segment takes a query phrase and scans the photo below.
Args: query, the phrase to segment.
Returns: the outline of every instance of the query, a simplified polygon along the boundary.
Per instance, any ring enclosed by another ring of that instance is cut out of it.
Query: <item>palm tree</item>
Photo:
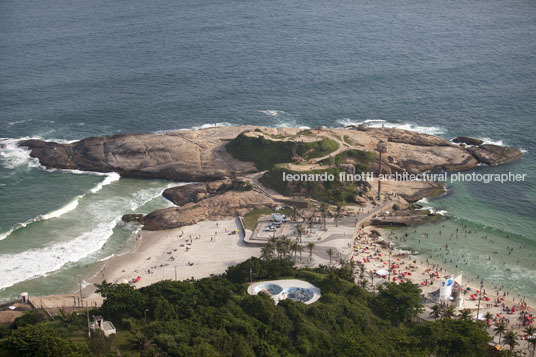
[[[527,342],[531,345],[532,349],[532,352],[531,357],[534,357],[534,355],[536,348],[536,338],[530,338],[532,339],[528,339]]]
[[[290,243],[289,248],[291,253],[295,254],[294,255],[294,261],[296,261],[297,252],[299,244],[295,241],[291,242]]]
[[[509,330],[505,335],[505,345],[507,345],[509,346],[511,351],[513,351],[516,346],[519,345],[518,340],[517,342],[518,337],[517,333],[511,330]]]
[[[532,337],[534,338],[531,338],[527,340],[528,344],[530,344],[532,348],[532,352],[531,356],[534,357],[535,352],[536,348],[536,338]]]
[[[342,216],[341,211],[342,213],[342,206],[339,204],[337,204],[336,208],[335,217],[334,215],[335,220],[335,224],[336,228],[338,226],[338,222],[339,220]]]
[[[326,229],[326,220],[328,208],[328,205],[324,203],[322,203],[320,207],[323,223],[323,229]]]
[[[493,314],[491,312],[487,312],[485,316],[486,321],[492,320],[493,318]]]
[[[307,245],[307,247],[309,250],[310,261],[312,262],[312,251],[315,246],[316,245],[312,242],[309,242]]]
[[[302,243],[302,236],[304,232],[304,228],[302,224],[297,224],[296,227],[296,231],[300,244]]]
[[[495,332],[495,336],[498,335],[499,335],[499,345],[501,342],[501,338],[503,333],[506,332],[506,328],[505,324],[501,322],[496,326],[494,330]]]
[[[449,305],[443,310],[442,317],[446,319],[449,319],[454,317],[454,309],[453,307]]]
[[[297,219],[300,215],[299,209],[295,206],[291,206],[291,211],[290,213],[292,221],[297,222]]]
[[[529,326],[525,328],[524,333],[530,338],[527,340],[529,347],[529,351],[531,347],[532,349],[531,357],[532,356],[534,356],[534,354],[536,347],[536,338],[534,338],[534,334],[536,333],[536,328],[530,325]]]
[[[328,248],[330,249],[327,249],[327,253],[329,257],[330,263],[331,265],[332,261],[332,257],[335,252],[336,251],[332,248]]]
[[[299,252],[300,256],[300,263],[302,260],[302,253],[304,249],[304,247],[302,245],[298,244],[296,248],[297,252]]]
[[[375,273],[373,271],[369,271],[368,273],[369,277],[371,280],[371,288],[374,288],[374,283]]]
[[[266,261],[271,260],[273,256],[273,247],[270,245],[268,244],[261,248],[261,254],[260,258]]]
[[[439,305],[438,304],[434,304],[436,305],[432,306],[432,310],[430,314],[431,315],[433,315],[435,319],[439,318],[439,317],[441,313],[441,309]]]
[[[63,309],[59,309],[57,318],[61,321],[64,326],[66,327],[70,326],[73,322],[75,322],[77,318],[77,314],[75,312],[69,313],[65,313]]]
[[[148,351],[151,347],[155,346],[154,345],[150,339],[148,338],[141,332],[131,325],[130,334],[131,332],[132,336],[129,340],[132,345],[133,345],[134,349],[138,351],[140,353],[140,357],[142,357],[146,351]]]
[[[313,229],[312,228],[314,224],[314,222],[312,216],[308,217],[307,216],[307,221],[309,229]]]
[[[463,320],[471,320],[471,310],[469,309],[463,309],[460,314],[459,318]]]

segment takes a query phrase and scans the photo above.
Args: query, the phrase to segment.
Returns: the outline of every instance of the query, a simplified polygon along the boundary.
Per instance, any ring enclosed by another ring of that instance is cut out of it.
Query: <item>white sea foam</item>
[[[70,263],[85,261],[104,260],[108,258],[100,258],[98,254],[113,233],[113,229],[121,221],[121,217],[129,208],[133,211],[144,205],[161,194],[162,188],[151,188],[149,189],[142,189],[125,198],[110,198],[106,201],[99,200],[82,207],[80,214],[89,215],[83,218],[102,223],[95,224],[94,228],[82,233],[70,240],[56,243],[40,248],[28,250],[20,253],[8,254],[0,254],[0,274],[3,278],[0,282],[0,290],[22,281],[46,275],[58,270]],[[173,186],[171,182],[166,188]]]
[[[13,169],[24,166],[29,167],[40,167],[38,159],[30,157],[30,150],[27,148],[18,146],[18,142],[23,140],[36,139],[36,138],[25,137],[25,138],[14,139],[12,138],[0,138],[0,162],[4,167],[9,169]]]
[[[501,146],[505,146],[504,142],[501,140],[496,140],[486,137],[480,139],[483,140],[484,144],[491,144]]]
[[[112,234],[118,218],[108,222],[99,224],[96,228],[88,232],[83,233],[74,239],[64,242],[57,243],[50,246],[37,249],[34,249],[15,254],[4,254],[0,255],[0,274],[3,278],[0,283],[0,289],[8,287],[18,282],[44,275],[51,272],[59,269],[66,264],[72,262],[76,262],[89,255],[101,249],[107,240]]]
[[[90,189],[90,192],[95,193],[96,193],[102,189],[103,187],[119,180],[120,179],[120,175],[117,173],[113,172],[113,173],[108,174],[106,178],[101,182],[94,187],[95,188]]]
[[[433,126],[423,126],[412,123],[391,123],[384,120],[378,119],[372,119],[361,121],[357,121],[346,118],[336,121],[340,124],[344,126],[358,126],[363,124],[367,126],[376,128],[384,126],[384,127],[393,128],[403,129],[431,135],[437,135],[446,133],[446,129],[441,127]]]
[[[24,123],[32,121],[32,119],[28,119],[24,120],[16,121],[9,122],[8,121],[7,126],[13,126],[15,125]]]
[[[78,207],[79,201],[89,193],[96,193],[102,189],[103,187],[119,180],[120,178],[119,174],[115,173],[105,174],[104,175],[108,176],[101,182],[84,194],[76,196],[76,197],[66,204],[58,209],[48,213],[37,216],[24,222],[15,224],[9,231],[0,234],[0,240],[4,239],[11,235],[12,233],[33,223],[59,217],[67,213],[72,211]]]
[[[190,129],[196,130],[209,128],[225,126],[233,126],[234,124],[227,122],[220,122],[216,123],[208,124],[203,124],[199,126],[194,126]]]
[[[284,114],[285,112],[281,110],[260,110],[258,111],[269,116],[276,117],[280,115],[280,114]]]

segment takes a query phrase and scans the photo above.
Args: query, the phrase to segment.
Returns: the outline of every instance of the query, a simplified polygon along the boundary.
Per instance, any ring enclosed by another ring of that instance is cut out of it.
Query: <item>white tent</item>
[[[375,272],[377,273],[376,274],[380,276],[386,276],[390,273],[386,270],[379,270]]]

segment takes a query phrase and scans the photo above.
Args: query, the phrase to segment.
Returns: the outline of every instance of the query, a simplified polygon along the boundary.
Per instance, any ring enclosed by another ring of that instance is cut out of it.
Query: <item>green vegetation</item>
[[[228,269],[225,274],[195,281],[164,281],[139,289],[123,284],[104,283],[97,287],[107,301],[102,309],[89,312],[109,317],[119,330],[112,340],[96,333],[88,342],[84,315],[80,315],[68,328],[59,320],[40,321],[31,319],[30,325],[7,328],[0,337],[0,355],[11,356],[114,356],[375,356],[487,356],[489,338],[482,324],[466,320],[446,319],[418,324],[410,322],[420,309],[420,290],[410,283],[396,284],[388,283],[377,296],[355,285],[353,281],[353,265],[344,264],[339,268],[321,266],[314,269],[296,269],[288,258],[263,260],[252,258]],[[322,289],[322,299],[310,305],[284,299],[276,306],[271,298],[263,294],[251,296],[246,293],[250,274],[257,280],[293,277],[308,281]],[[392,308],[401,301],[404,305],[399,309]],[[386,320],[382,316],[390,316],[393,320]]]
[[[302,193],[314,199],[332,204],[345,203],[354,203],[356,196],[359,192],[356,185],[348,185],[338,180],[339,174],[342,170],[338,168],[333,167],[321,170],[315,170],[299,172],[294,171],[283,168],[276,168],[265,173],[260,179],[261,183],[267,187],[272,189],[286,196],[290,196]],[[321,174],[325,172],[334,175],[335,181],[305,181],[289,182],[283,181],[283,174]]]
[[[311,130],[307,129],[301,131],[296,134],[297,136],[304,135],[309,136],[313,136],[315,135]]]
[[[353,140],[347,135],[345,135],[344,138],[344,142],[345,142],[350,145],[353,145]]]
[[[375,160],[375,156],[374,152],[368,151],[364,151],[355,149],[351,149],[342,152],[338,154],[333,158],[324,159],[319,163],[326,165],[333,165],[331,164],[340,165],[346,163],[353,163],[356,168],[356,173],[366,172],[370,171],[369,163]]]
[[[325,138],[319,141],[311,142],[277,141],[267,139],[263,137],[251,137],[247,136],[242,133],[232,140],[226,146],[226,150],[234,157],[243,161],[251,161],[255,163],[258,170],[264,170],[272,168],[275,164],[292,162],[294,156],[299,156],[306,160],[326,155],[334,151],[338,148],[338,144],[333,140]]]

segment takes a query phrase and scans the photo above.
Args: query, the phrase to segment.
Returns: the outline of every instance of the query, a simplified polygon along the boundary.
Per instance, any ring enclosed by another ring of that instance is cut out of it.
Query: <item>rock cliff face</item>
[[[206,219],[216,219],[231,216],[238,214],[242,215],[257,207],[273,207],[277,205],[272,199],[256,191],[229,191],[220,195],[216,195],[202,200],[196,203],[192,202],[180,207],[174,207],[158,210],[151,213],[139,220],[145,230],[161,230],[170,229],[193,224]]]
[[[511,147],[506,147],[490,144],[482,144],[484,145],[468,147],[467,150],[479,161],[486,164],[494,166],[509,162],[517,159],[521,158],[522,154],[521,150],[517,148]]]
[[[178,206],[182,206],[192,202],[197,202],[212,196],[215,195],[224,193],[229,190],[246,191],[252,188],[252,184],[250,180],[243,178],[234,179],[226,178],[226,179],[209,182],[196,184],[189,184],[181,186],[178,186],[167,189],[163,192],[163,196]]]
[[[20,144],[30,148],[32,157],[37,157],[42,165],[48,168],[75,169],[88,171],[109,172],[116,172],[125,177],[140,177],[166,179],[178,181],[208,181],[255,171],[254,165],[247,162],[242,162],[231,157],[225,150],[225,143],[240,133],[245,128],[227,127],[222,129],[212,128],[203,130],[179,131],[168,134],[131,134],[89,138],[70,144],[61,144],[36,140],[27,140]]]

